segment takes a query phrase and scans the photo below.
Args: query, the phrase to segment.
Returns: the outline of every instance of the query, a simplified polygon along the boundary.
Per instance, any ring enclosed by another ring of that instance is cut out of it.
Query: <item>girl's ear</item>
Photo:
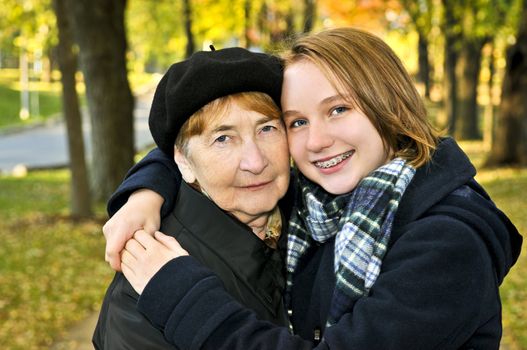
[[[191,184],[195,182],[196,178],[192,169],[192,167],[189,161],[186,156],[175,147],[174,152],[174,159],[182,175],[183,180],[187,183]]]

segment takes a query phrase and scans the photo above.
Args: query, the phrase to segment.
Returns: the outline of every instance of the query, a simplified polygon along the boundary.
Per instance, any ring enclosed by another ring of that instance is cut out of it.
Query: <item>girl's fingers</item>
[[[155,247],[157,243],[153,236],[152,235],[143,230],[139,230],[134,233],[134,239],[138,242],[146,249],[155,249]]]
[[[129,252],[130,254],[136,258],[143,254],[146,249],[143,245],[134,238],[130,238],[127,242],[125,246],[125,250]]]
[[[172,236],[166,235],[163,233],[159,231],[156,231],[154,234],[154,238],[159,241],[165,243],[165,242],[174,241],[177,243],[177,241]]]
[[[136,258],[126,249],[124,249],[121,254],[121,264],[125,264],[130,270],[136,260]]]
[[[187,255],[189,254],[185,251],[174,237],[163,234],[162,232],[156,231],[154,235],[155,239],[162,243],[164,245],[170,250],[178,253],[178,255]]]

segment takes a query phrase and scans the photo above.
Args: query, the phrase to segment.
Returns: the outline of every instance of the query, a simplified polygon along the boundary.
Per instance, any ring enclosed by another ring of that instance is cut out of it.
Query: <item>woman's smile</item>
[[[240,188],[245,190],[254,191],[258,191],[266,188],[267,186],[267,185],[271,184],[272,181],[268,181],[264,182],[259,182],[247,185],[241,186],[237,186]]]

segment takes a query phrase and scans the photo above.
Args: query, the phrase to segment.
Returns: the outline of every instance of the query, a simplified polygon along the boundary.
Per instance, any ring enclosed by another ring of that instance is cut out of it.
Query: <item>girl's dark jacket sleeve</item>
[[[309,329],[299,329],[308,322],[309,317],[294,322],[299,312],[291,316],[296,330],[303,338],[291,334],[288,329],[257,320],[254,313],[238,304],[224,289],[219,278],[190,256],[177,258],[166,264],[149,282],[138,302],[138,309],[157,327],[163,331],[167,340],[181,349],[356,349],[457,349],[461,348],[498,349],[501,332],[501,310],[498,288],[507,272],[517,259],[521,245],[521,237],[510,221],[495,207],[486,194],[473,179],[475,171],[453,140],[446,140],[439,148],[430,167],[420,168],[404,196],[397,215],[388,252],[385,257],[382,270],[368,297],[358,299],[350,313],[343,316],[336,325],[324,330],[322,343],[315,345],[311,340]],[[322,256],[332,256],[333,245],[325,244],[319,248],[328,252]],[[321,312],[305,305],[310,317]],[[326,275],[333,274],[331,268],[326,271],[314,271]],[[481,337],[473,338],[474,332],[480,332]],[[308,293],[302,287],[297,294]],[[331,298],[331,294],[320,296],[324,299]],[[319,266],[333,266],[330,262]]]
[[[161,195],[164,199],[164,203],[161,210],[161,216],[163,217],[170,212],[174,205],[175,195],[179,187],[181,180],[181,175],[173,159],[157,148],[151,151],[138,163],[128,172],[123,182],[109,200],[107,208],[108,213],[111,217],[125,204],[131,194],[138,189],[145,188],[151,189]]]
[[[294,311],[292,318],[296,333],[303,337],[292,335],[288,329],[257,320],[254,314],[233,300],[224,289],[219,279],[190,256],[177,258],[166,264],[149,282],[138,302],[138,309],[157,327],[163,331],[167,340],[181,349],[377,349],[457,349],[461,348],[498,349],[501,335],[501,308],[498,289],[504,277],[519,255],[521,238],[512,224],[473,179],[475,170],[452,140],[442,143],[429,167],[420,168],[402,200],[394,226],[389,249],[384,259],[381,273],[368,296],[358,300],[350,312],[342,317],[337,324],[322,331],[323,339],[318,345],[311,342],[310,329],[302,329],[319,310],[305,305],[307,317],[294,321],[300,311]],[[332,274],[331,263],[324,262],[318,266],[331,266],[325,271],[314,271],[315,274]],[[333,244],[325,244],[316,249],[329,250],[324,256],[332,256]],[[308,291],[296,284],[298,298]],[[332,299],[329,294],[321,295],[321,299]]]

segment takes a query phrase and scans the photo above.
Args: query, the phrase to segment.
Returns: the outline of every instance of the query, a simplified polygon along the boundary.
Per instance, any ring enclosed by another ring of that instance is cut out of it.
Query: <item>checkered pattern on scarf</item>
[[[336,323],[341,316],[348,311],[357,299],[368,294],[370,289],[378,277],[390,237],[393,221],[400,199],[415,174],[415,169],[400,158],[396,158],[387,164],[377,169],[363,179],[351,193],[335,196],[326,192],[320,187],[299,174],[298,179],[301,189],[296,207],[292,214],[288,239],[287,266],[288,273],[287,290],[291,290],[293,274],[302,256],[314,242],[323,243],[335,236],[335,249],[334,268],[336,276],[336,285],[326,326]]]

